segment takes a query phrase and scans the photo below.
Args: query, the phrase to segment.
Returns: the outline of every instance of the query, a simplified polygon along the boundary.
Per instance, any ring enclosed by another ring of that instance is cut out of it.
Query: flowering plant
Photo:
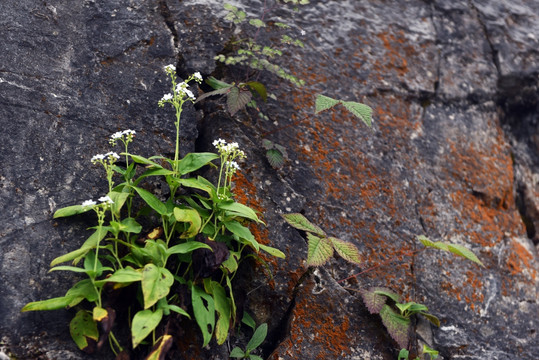
[[[189,81],[202,82],[202,76],[197,72],[182,82],[178,82],[173,64],[164,69],[172,84],[171,93],[165,94],[157,104],[162,107],[169,103],[176,111],[176,145],[174,159],[157,156],[148,158],[130,153],[128,148],[137,133],[132,129],[114,133],[109,140],[111,146],[123,145],[123,153],[110,152],[93,156],[91,162],[104,168],[108,184],[108,193],[97,201],[92,200],[57,210],[53,217],[58,218],[94,211],[97,217],[97,226],[90,229],[95,230],[80,248],[52,260],[51,271],[62,270],[85,274],[87,278],[80,280],[61,297],[27,303],[21,311],[50,310],[76,307],[78,311],[70,324],[71,336],[79,348],[89,353],[99,350],[107,339],[114,354],[126,353],[129,342],[133,349],[145,344],[153,345],[148,358],[163,358],[173,345],[174,335],[167,325],[172,315],[195,320],[202,334],[202,346],[206,346],[214,336],[219,345],[225,341],[238,316],[234,298],[234,277],[243,256],[249,251],[256,259],[258,251],[263,250],[276,257],[284,258],[284,254],[277,249],[259,243],[248,227],[249,223],[258,224],[262,222],[254,210],[234,200],[232,189],[233,176],[240,168],[237,162],[245,159],[245,154],[236,143],[218,139],[214,143],[218,153],[190,153],[179,159],[179,125],[184,102],[194,102],[195,98],[188,85]],[[151,177],[162,177],[169,186],[167,199],[156,195],[142,186],[143,181]],[[192,173],[220,159],[217,186],[202,176],[192,176]],[[113,332],[113,327],[119,318],[127,318],[130,329],[130,339],[118,339]],[[125,156],[125,167],[117,163],[121,156]],[[114,177],[122,177],[122,183],[115,184]],[[72,265],[59,265],[68,262]]]

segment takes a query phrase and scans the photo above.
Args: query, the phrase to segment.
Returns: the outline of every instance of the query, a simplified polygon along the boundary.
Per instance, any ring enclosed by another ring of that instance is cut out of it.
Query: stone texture
[[[256,112],[240,113],[232,120],[219,99],[207,100],[184,114],[184,151],[211,151],[211,141],[218,137],[238,141],[249,157],[236,181],[237,199],[261,211],[268,226],[256,234],[258,239],[284,250],[287,260],[270,262],[274,277],[270,283],[260,267],[243,277],[248,307],[258,322],[269,322],[270,332],[262,351],[267,359],[396,359],[397,346],[386,334],[379,319],[367,313],[356,291],[373,285],[390,287],[408,299],[424,303],[442,322],[440,329],[419,323],[411,342],[424,341],[441,352],[442,359],[534,359],[538,352],[537,235],[539,220],[537,180],[539,168],[537,128],[539,73],[537,50],[539,15],[538,2],[485,0],[384,2],[315,1],[298,12],[278,8],[276,14],[296,31],[305,30],[305,48],[286,53],[279,61],[307,83],[301,90],[263,73],[262,78],[280,100],[260,105],[271,121],[255,120]],[[130,127],[138,132],[134,150],[145,155],[171,152],[173,126],[170,114],[155,105],[167,88],[161,66],[175,62],[181,77],[194,71],[235,80],[242,70],[217,68],[212,57],[223,51],[235,28],[222,20],[221,1],[87,1],[68,5],[60,1],[6,1],[0,4],[4,51],[0,53],[1,147],[0,198],[4,206],[0,279],[3,291],[0,303],[2,345],[18,358],[85,359],[70,341],[67,326],[70,315],[67,311],[20,314],[19,309],[29,301],[62,295],[74,279],[62,274],[47,274],[49,262],[55,257],[77,247],[83,240],[87,219],[52,221],[53,210],[100,196],[105,185],[88,159],[95,153],[106,152],[108,135]],[[304,265],[307,246],[300,234],[283,223],[280,213],[300,211],[331,234],[354,243],[360,248],[364,263],[359,269],[335,257],[325,268],[311,273]],[[373,131],[340,108],[313,116],[316,93],[368,103],[374,110]],[[486,268],[434,250],[421,251],[416,235],[467,245],[481,258]],[[274,171],[265,160],[261,145],[263,137],[286,146],[290,159],[284,167]],[[212,343],[209,349],[176,348],[176,358],[225,359],[228,352]],[[243,5],[248,13],[257,14],[262,2],[254,1]],[[268,28],[259,39],[270,40],[274,29]],[[248,341],[240,335],[231,345]]]

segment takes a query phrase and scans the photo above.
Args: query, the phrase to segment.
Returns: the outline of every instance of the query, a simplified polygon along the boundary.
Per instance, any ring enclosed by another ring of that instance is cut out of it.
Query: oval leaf
[[[154,312],[150,310],[143,310],[136,313],[133,319],[131,327],[132,338],[133,348],[137,347],[140,343],[143,340],[157,327],[161,320],[163,315],[163,310],[159,308]]]
[[[174,281],[174,278],[170,271],[165,268],[159,267],[150,263],[145,266],[142,272],[142,276],[141,283],[144,301],[144,308],[147,309],[156,303],[160,299],[167,296]]]
[[[353,114],[364,122],[367,126],[372,127],[372,110],[369,106],[357,102],[349,101],[341,101],[344,107]]]
[[[79,310],[70,323],[70,333],[72,338],[77,345],[81,350],[89,352],[93,352],[93,346],[97,342],[99,335],[97,324],[93,319],[91,314],[84,310]]]

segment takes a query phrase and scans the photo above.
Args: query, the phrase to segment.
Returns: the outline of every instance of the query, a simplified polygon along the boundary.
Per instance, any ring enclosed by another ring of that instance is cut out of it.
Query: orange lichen
[[[297,302],[292,314],[293,319],[291,325],[288,338],[281,344],[277,351],[296,359],[305,358],[305,354],[302,354],[302,347],[300,346],[304,341],[309,343],[309,349],[312,360],[317,360],[336,359],[345,357],[351,351],[350,346],[351,342],[350,321],[346,315],[342,315],[323,306],[310,291],[312,285],[302,290],[302,294],[297,298]],[[274,353],[271,359],[276,360],[279,358],[279,353]]]
[[[507,261],[507,265],[512,276],[513,275],[521,274],[524,271],[523,266],[530,271],[530,274],[534,281],[536,278],[536,270],[532,267],[533,256],[524,246],[514,239],[511,244],[512,246],[512,251],[509,256]]]

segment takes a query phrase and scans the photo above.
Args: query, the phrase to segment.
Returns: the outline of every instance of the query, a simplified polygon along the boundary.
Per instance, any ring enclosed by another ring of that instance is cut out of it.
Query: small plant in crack
[[[171,91],[158,102],[159,106],[171,105],[175,113],[176,141],[174,159],[161,156],[144,157],[129,152],[129,145],[135,138],[135,131],[127,130],[113,134],[109,141],[111,146],[123,145],[123,153],[110,152],[92,157],[92,164],[103,166],[108,184],[106,196],[57,210],[53,218],[62,218],[94,211],[97,218],[97,225],[91,228],[93,232],[80,248],[51,261],[51,271],[69,271],[86,276],[60,297],[27,303],[21,311],[54,310],[64,308],[76,308],[76,314],[70,323],[70,333],[77,346],[85,352],[95,353],[108,341],[111,349],[119,358],[126,358],[129,348],[149,352],[147,359],[163,359],[174,346],[179,335],[170,329],[183,323],[199,326],[203,348],[214,338],[218,346],[225,342],[236,321],[236,306],[234,282],[240,263],[251,256],[259,260],[258,252],[263,251],[277,258],[286,257],[280,250],[260,243],[249,228],[263,223],[256,211],[236,201],[232,188],[235,175],[240,169],[238,162],[246,158],[238,143],[218,139],[213,142],[218,154],[210,152],[191,153],[179,158],[179,136],[181,115],[185,103],[196,101],[188,83],[192,81],[200,83],[202,78],[198,71],[180,83],[174,65],[167,65],[164,70],[171,82]],[[193,175],[199,170],[206,167],[218,168],[218,180],[216,185],[202,176]],[[152,183],[145,182],[150,178],[159,179],[168,186],[167,192],[153,191]],[[116,338],[112,328],[118,325],[128,328],[129,338]],[[121,155],[125,157],[125,167],[118,163]],[[247,350],[247,356],[254,349],[252,343]]]
[[[268,328],[266,323],[259,325],[254,332],[251,338],[246,346],[245,351],[238,347],[233,348],[229,356],[231,358],[235,358],[257,360],[263,360],[263,358],[259,356],[251,353],[254,351],[263,343],[267,335]]]
[[[349,242],[327,235],[321,228],[316,225],[311,223],[306,217],[299,213],[282,214],[284,219],[288,224],[297,229],[306,232],[308,244],[307,266],[323,266],[332,257],[335,251],[344,259],[349,262],[356,264],[360,264],[360,255],[356,246]]]

